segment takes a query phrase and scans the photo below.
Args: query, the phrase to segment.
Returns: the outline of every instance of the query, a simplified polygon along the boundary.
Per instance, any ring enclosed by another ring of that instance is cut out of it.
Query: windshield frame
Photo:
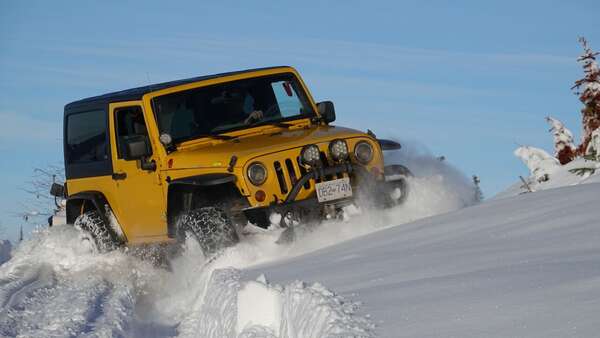
[[[174,87],[152,93],[148,100],[157,128],[159,135],[161,128],[155,107],[159,98],[170,95],[207,88],[230,84],[257,79],[267,79],[271,78],[274,82],[289,77],[289,80],[294,82],[294,89],[300,103],[305,111],[304,113],[276,119],[268,119],[247,125],[241,125],[211,133],[202,133],[203,136],[200,135],[196,136],[192,135],[186,138],[180,138],[173,141],[173,144],[182,144],[186,142],[207,138],[211,138],[211,135],[220,135],[242,130],[249,130],[266,126],[275,125],[280,122],[284,123],[292,121],[310,119],[312,120],[319,117],[317,110],[315,108],[314,102],[303,81],[294,71],[286,70],[287,71],[269,72],[266,74],[259,74],[253,73],[246,76],[236,76],[232,79],[228,77],[221,78],[216,81],[203,81],[192,84]],[[173,90],[175,88],[180,90]]]

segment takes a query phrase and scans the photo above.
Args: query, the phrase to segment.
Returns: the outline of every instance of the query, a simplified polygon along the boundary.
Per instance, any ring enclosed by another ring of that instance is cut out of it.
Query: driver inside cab
[[[255,100],[251,94],[246,89],[240,88],[234,88],[236,89],[224,90],[219,97],[213,99],[213,103],[222,102],[224,106],[224,112],[228,121],[235,123],[241,123],[248,125],[260,121],[264,116],[263,111],[255,109]]]

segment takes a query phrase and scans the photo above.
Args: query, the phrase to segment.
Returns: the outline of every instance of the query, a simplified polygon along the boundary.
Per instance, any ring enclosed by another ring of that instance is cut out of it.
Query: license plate
[[[349,181],[349,178],[343,178],[325,182],[317,183],[315,187],[317,196],[319,202],[325,202],[344,198],[352,196],[352,188]]]

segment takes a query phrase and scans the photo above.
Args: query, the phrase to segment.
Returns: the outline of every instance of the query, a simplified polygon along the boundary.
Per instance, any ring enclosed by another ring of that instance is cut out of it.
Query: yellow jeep
[[[66,198],[66,220],[80,229],[99,250],[110,250],[118,245],[175,242],[193,234],[206,254],[237,242],[241,228],[249,222],[267,228],[274,219],[280,219],[281,226],[291,226],[295,221],[335,217],[342,208],[362,196],[373,204],[390,206],[403,202],[407,193],[406,176],[410,172],[403,166],[384,166],[382,150],[400,148],[398,143],[376,139],[374,134],[331,125],[335,118],[333,102],[316,103],[296,70],[290,67],[272,67],[204,76],[135,88],[84,99],[67,104],[64,111],[64,133],[65,185],[53,185],[52,194]]]

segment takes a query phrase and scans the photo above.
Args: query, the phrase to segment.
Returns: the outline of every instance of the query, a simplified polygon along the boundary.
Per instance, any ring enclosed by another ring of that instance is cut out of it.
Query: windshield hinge
[[[233,155],[230,160],[227,168],[228,172],[233,172],[233,169],[235,165],[237,162],[237,156]]]

